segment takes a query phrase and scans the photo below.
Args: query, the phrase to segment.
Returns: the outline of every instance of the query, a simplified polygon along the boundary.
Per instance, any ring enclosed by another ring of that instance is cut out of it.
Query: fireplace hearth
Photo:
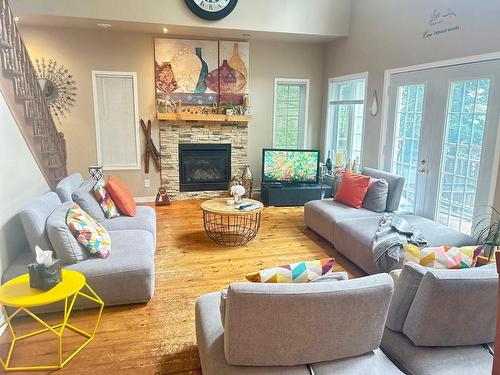
[[[210,191],[224,190],[228,188],[231,174],[231,144],[217,144],[192,143],[188,144],[179,144],[179,187],[181,192]]]

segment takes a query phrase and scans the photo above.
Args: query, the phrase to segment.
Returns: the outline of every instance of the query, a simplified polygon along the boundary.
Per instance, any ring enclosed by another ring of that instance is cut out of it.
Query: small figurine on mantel
[[[166,189],[164,186],[160,187],[156,197],[155,204],[157,206],[166,206],[170,205],[171,202]]]

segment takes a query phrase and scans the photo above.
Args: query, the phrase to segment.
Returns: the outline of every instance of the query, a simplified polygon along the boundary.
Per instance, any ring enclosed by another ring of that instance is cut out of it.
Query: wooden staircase
[[[1,58],[0,89],[27,144],[47,181],[52,189],[63,178],[67,175],[66,158],[67,160],[66,147],[63,133],[58,132],[52,115],[37,80],[37,75],[20,34],[7,0],[0,0],[0,50]],[[15,163],[15,155],[12,155],[12,162]]]

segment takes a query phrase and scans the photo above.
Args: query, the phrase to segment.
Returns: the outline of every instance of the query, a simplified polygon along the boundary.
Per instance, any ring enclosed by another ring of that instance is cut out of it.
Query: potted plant
[[[484,249],[483,251],[485,256],[488,256],[488,262],[491,258],[495,253],[495,252],[500,245],[500,213],[497,209],[492,206],[490,206],[492,210],[491,216],[490,214],[478,221],[474,227],[475,231],[479,229],[477,233],[477,243],[480,243],[484,245]],[[484,223],[488,224],[483,228]]]

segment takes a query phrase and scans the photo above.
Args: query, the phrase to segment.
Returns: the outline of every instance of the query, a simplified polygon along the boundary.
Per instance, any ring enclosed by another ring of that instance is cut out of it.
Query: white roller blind
[[[96,122],[98,163],[106,169],[140,169],[140,155],[139,150],[136,77],[135,73],[99,72],[93,72],[95,118]]]

